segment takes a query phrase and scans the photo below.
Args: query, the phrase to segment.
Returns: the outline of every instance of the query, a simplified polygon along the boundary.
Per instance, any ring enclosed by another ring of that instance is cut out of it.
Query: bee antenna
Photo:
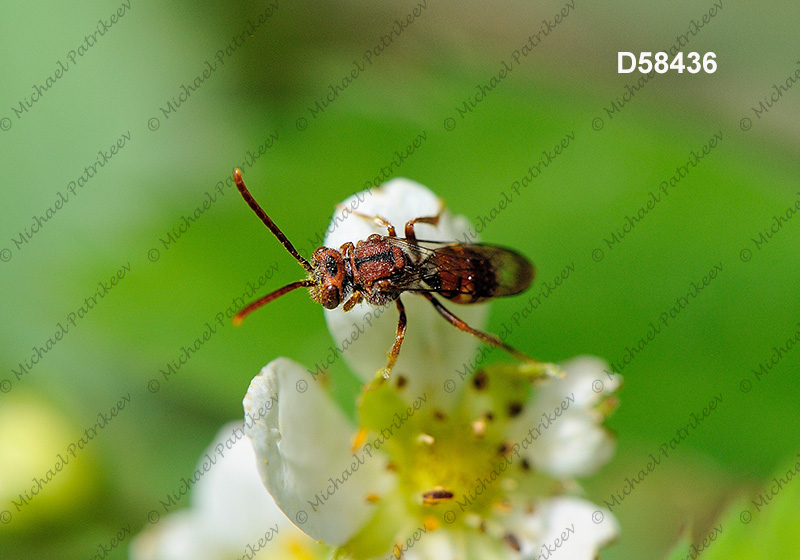
[[[233,178],[239,191],[244,199],[250,207],[261,220],[283,245],[286,249],[303,267],[308,272],[313,272],[313,267],[308,261],[299,254],[288,239],[255,200],[245,185],[240,169],[236,168],[233,173]]]
[[[287,293],[301,287],[309,287],[315,284],[312,279],[304,279],[304,280],[293,282],[268,294],[249,304],[236,314],[233,318],[233,323],[236,327],[241,324],[245,317],[257,309]]]

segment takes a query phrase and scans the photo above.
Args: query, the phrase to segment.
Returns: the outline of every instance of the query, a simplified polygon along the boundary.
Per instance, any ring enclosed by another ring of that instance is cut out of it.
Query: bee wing
[[[471,297],[476,301],[483,298],[511,295],[524,291],[531,283],[534,277],[534,268],[526,258],[512,250],[492,245],[448,243],[420,240],[416,244],[401,238],[387,238],[388,243],[402,249],[414,265],[397,280],[396,285],[405,291],[424,291],[440,293],[451,299],[457,294]]]

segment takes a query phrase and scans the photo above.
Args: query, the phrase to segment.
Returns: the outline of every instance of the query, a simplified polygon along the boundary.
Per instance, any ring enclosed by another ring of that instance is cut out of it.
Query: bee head
[[[345,285],[346,274],[345,263],[341,253],[333,249],[325,247],[320,247],[314,253],[312,258],[313,274],[315,285],[310,289],[312,298],[327,309],[334,309],[340,305],[345,296]]]

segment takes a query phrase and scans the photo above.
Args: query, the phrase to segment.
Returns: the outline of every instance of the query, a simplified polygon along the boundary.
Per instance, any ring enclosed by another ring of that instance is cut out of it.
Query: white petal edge
[[[539,469],[556,478],[583,477],[593,474],[603,466],[613,457],[616,447],[616,441],[606,430],[585,414],[566,414],[539,438],[535,447],[529,451],[528,460]]]
[[[249,543],[255,546],[268,528],[278,526],[278,531],[269,531],[272,536],[299,538],[301,534],[286,518],[276,505],[264,486],[256,468],[255,453],[249,438],[245,437],[242,422],[232,422],[222,428],[199,462],[198,470],[209,468],[191,489],[189,508],[167,514],[154,526],[148,528],[133,539],[129,550],[132,560],[216,560],[242,555]],[[212,466],[207,456],[215,460]]]
[[[537,558],[540,553],[551,560],[592,560],[596,558],[599,550],[615,539],[619,534],[619,524],[611,512],[584,500],[568,497],[553,499],[543,503],[531,514],[525,516],[513,531],[522,546],[522,558]]]
[[[562,364],[562,369],[567,374],[567,379],[557,379],[555,383],[544,386],[538,395],[542,403],[549,397],[555,400],[551,403],[556,404],[565,394],[574,393],[575,403],[577,407],[588,408],[596,404],[605,396],[615,391],[619,388],[622,378],[619,374],[609,375],[610,369],[608,363],[600,358],[592,356],[578,356]]]
[[[592,407],[619,387],[622,378],[618,375],[607,375],[607,363],[597,357],[581,356],[562,364],[562,368],[567,375],[566,379],[552,378],[539,387],[533,401],[515,421],[510,430],[511,439],[520,443],[529,462],[547,474],[559,478],[591,475],[612,458],[617,442],[603,426],[604,416]]]
[[[208,535],[203,534],[194,511],[183,510],[171,514],[160,520],[157,526],[153,528],[147,528],[133,539],[129,548],[130,560],[219,560],[224,554]]]
[[[372,450],[372,458],[362,450],[354,454],[351,449],[354,430],[341,411],[302,366],[286,358],[278,358],[267,365],[252,381],[244,400],[246,432],[252,440],[262,480],[285,515],[302,530],[315,539],[333,546],[339,546],[348,541],[374,513],[374,507],[365,500],[372,493],[382,495],[393,487],[395,480],[385,469],[386,459],[379,453]],[[330,479],[344,480],[336,486]],[[334,489],[328,498],[326,489]],[[345,481],[344,471],[350,472]]]

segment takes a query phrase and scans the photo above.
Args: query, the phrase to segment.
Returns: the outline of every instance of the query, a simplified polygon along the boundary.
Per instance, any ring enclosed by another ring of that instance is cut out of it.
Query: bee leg
[[[347,242],[340,246],[340,251],[344,258],[350,258],[354,256],[355,248],[352,242]]]
[[[363,296],[361,292],[357,292],[351,297],[346,301],[343,307],[343,311],[347,312],[351,310],[355,305],[362,302]]]
[[[471,334],[484,342],[496,347],[501,348],[521,361],[532,362],[538,362],[538,361],[508,345],[495,335],[478,330],[471,327],[465,322],[456,316],[441,304],[432,294],[425,292],[418,292],[423,296],[427,298],[433,305],[438,312],[449,322],[457,328]]]
[[[440,198],[440,207],[436,215],[429,217],[421,217],[410,220],[405,225],[405,238],[415,244],[417,240],[414,230],[414,225],[417,223],[425,223],[437,226],[440,218],[444,210],[444,201]]]
[[[387,228],[389,238],[390,237],[396,237],[396,230],[394,226],[387,220],[379,216],[371,216],[361,213],[350,210],[346,207],[341,205],[337,205],[337,209],[347,209],[349,213],[353,215],[374,223],[378,226]]]
[[[399,314],[399,318],[396,333],[396,339],[388,355],[388,361],[383,373],[384,378],[388,380],[390,373],[396,362],[405,336],[407,321],[404,307],[399,297],[395,300]]]

